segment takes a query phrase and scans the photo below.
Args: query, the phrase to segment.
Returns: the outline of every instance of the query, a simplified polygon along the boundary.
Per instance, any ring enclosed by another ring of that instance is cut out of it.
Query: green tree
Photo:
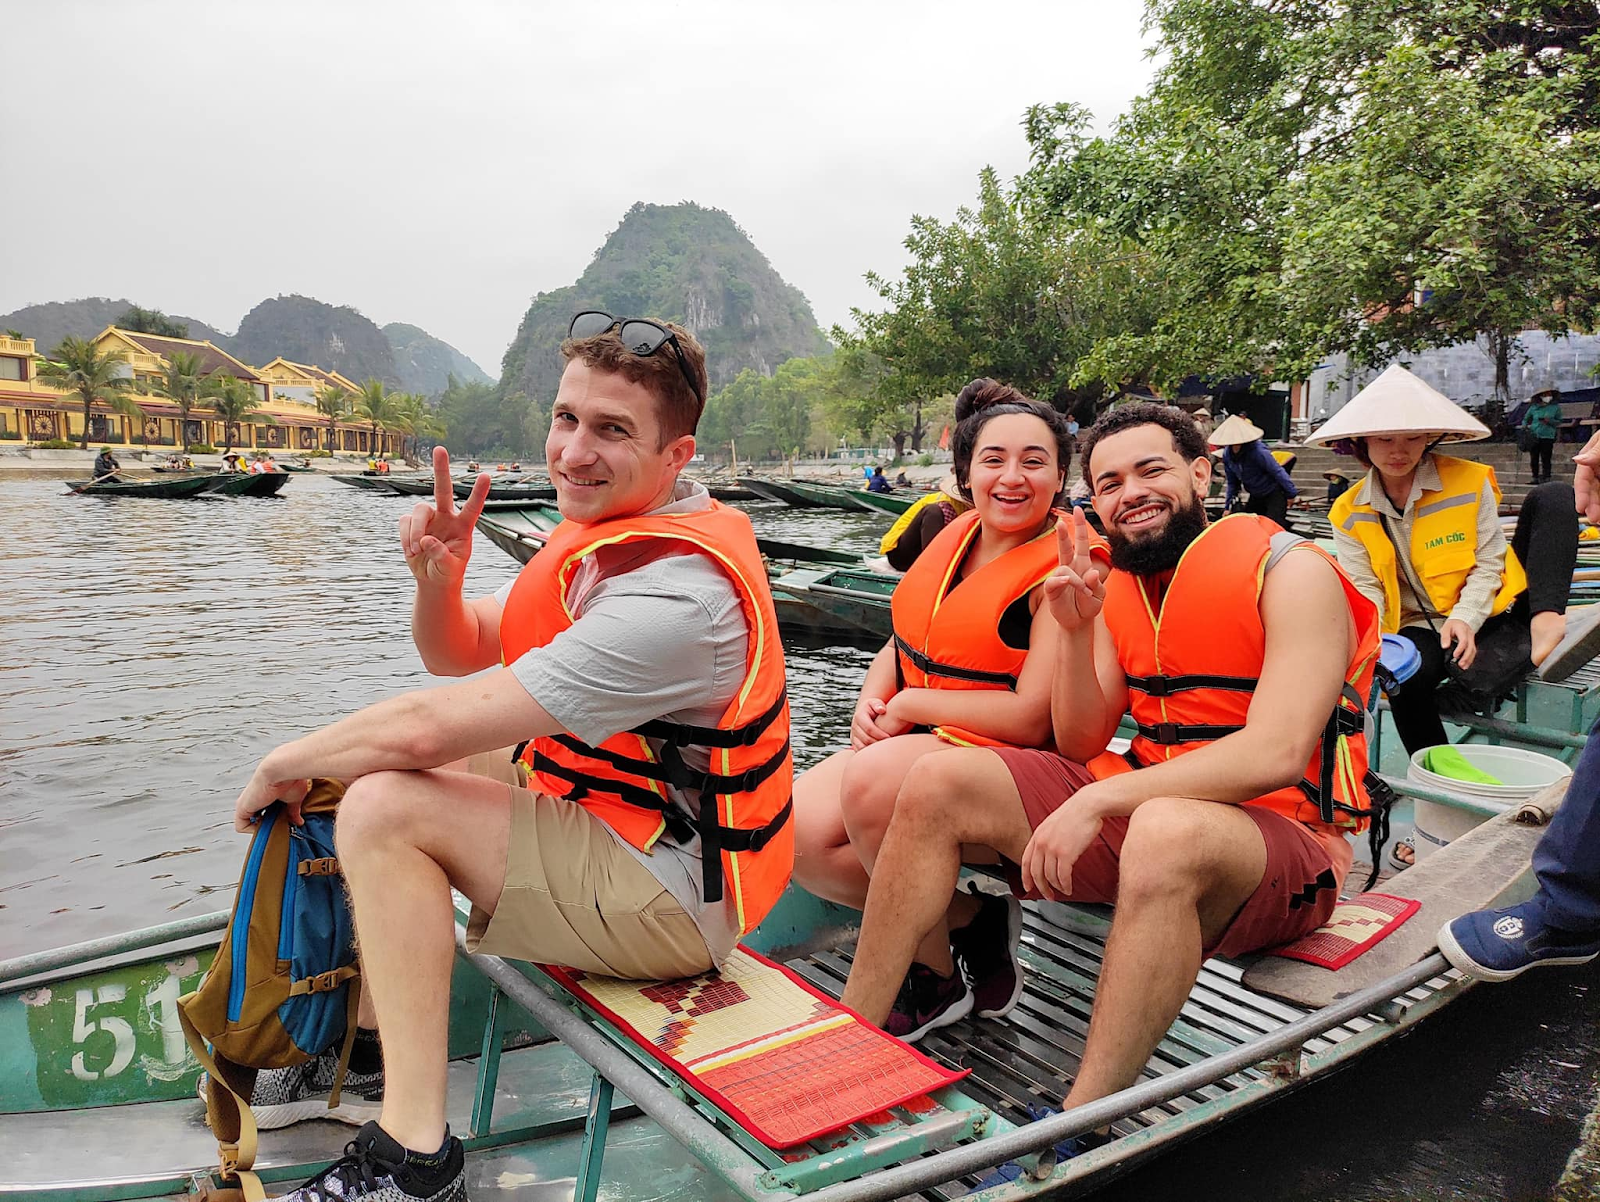
[[[126,416],[143,419],[145,413],[127,393],[133,382],[126,358],[116,350],[103,352],[91,341],[68,335],[55,349],[53,359],[43,359],[38,366],[38,378],[48,385],[74,396],[83,405],[83,431],[79,446],[87,449],[92,408],[98,402]]]
[[[114,325],[125,330],[181,339],[188,337],[188,325],[172,319],[159,310],[143,308],[137,305],[133,305],[115,320]]]
[[[389,393],[383,381],[369,377],[354,395],[352,417],[370,424],[372,454],[379,454],[379,431],[394,427],[400,418],[399,395]]]
[[[529,401],[522,393],[515,393],[507,399],[513,404],[520,402],[524,404],[521,428],[526,457],[538,462],[546,462],[545,448],[552,420],[551,406],[537,400]]]
[[[396,401],[397,412],[392,427],[403,435],[402,454],[408,462],[417,462],[420,458],[421,446],[424,440],[434,440],[443,435],[445,428],[423,394],[404,393],[397,396]]]
[[[318,413],[327,418],[327,448],[330,455],[337,450],[337,423],[349,416],[351,408],[351,396],[348,391],[335,385],[324,385],[316,390],[314,400]]]
[[[170,399],[179,409],[179,417],[177,443],[183,451],[188,449],[188,426],[191,411],[199,402],[207,387],[204,370],[199,355],[190,352],[175,351],[166,357],[164,366],[157,377],[147,382],[147,386],[152,393]]]
[[[263,402],[255,386],[225,373],[207,378],[204,394],[217,417],[224,425],[224,453],[233,450],[233,431],[235,426],[246,424],[278,424],[276,417],[259,409]]]
[[[1593,328],[1600,275],[1600,11],[1592,0],[1482,5],[1473,0],[1378,0],[1357,6],[1259,0],[1152,0],[1146,22],[1158,33],[1156,81],[1107,138],[1089,138],[1081,110],[1065,105],[1032,109],[1025,120],[1034,159],[1025,187],[1068,228],[1098,227],[1136,246],[1161,305],[1149,329],[1118,331],[1098,340],[1083,370],[1173,383],[1191,374],[1297,379],[1329,352],[1347,351],[1363,363],[1482,336],[1496,360],[1500,395],[1519,331],[1535,326],[1556,334]]]
[[[867,279],[885,304],[879,312],[854,311],[855,330],[834,330],[842,352],[863,352],[854,369],[871,386],[856,395],[855,425],[890,436],[901,455],[908,437],[917,451],[926,432],[919,409],[929,398],[956,391],[973,377],[992,376],[1063,409],[1104,391],[1106,381],[1079,376],[1080,363],[1099,338],[1147,324],[1152,298],[1139,286],[1140,256],[1095,224],[1073,225],[1038,203],[1036,190],[1004,186],[994,171],[980,172],[977,205],[961,208],[951,222],[916,216],[905,243],[912,260],[896,280],[869,273]]]

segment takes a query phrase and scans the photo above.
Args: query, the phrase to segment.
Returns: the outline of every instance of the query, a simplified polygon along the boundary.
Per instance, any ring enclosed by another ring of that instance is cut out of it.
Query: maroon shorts
[[[1260,806],[1246,805],[1240,808],[1257,824],[1266,846],[1266,869],[1261,882],[1214,946],[1204,949],[1209,954],[1229,956],[1286,943],[1316,929],[1327,920],[1336,904],[1342,877],[1327,842],[1306,825]],[[995,747],[1019,792],[1031,829],[1035,828],[1077,790],[1094,778],[1085,767],[1046,750]],[[1128,818],[1114,817],[1103,820],[1100,834],[1072,867],[1072,900],[1108,904],[1115,903],[1121,849],[1127,833]],[[1036,899],[1039,893],[1023,893],[1019,867],[1007,861],[1005,867],[1014,893]]]

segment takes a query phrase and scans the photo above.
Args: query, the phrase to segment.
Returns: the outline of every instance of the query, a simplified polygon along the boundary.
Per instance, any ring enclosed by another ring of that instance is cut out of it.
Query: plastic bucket
[[[1397,684],[1402,684],[1414,675],[1421,666],[1421,656],[1414,642],[1408,637],[1392,634],[1382,634],[1381,640],[1380,663],[1394,675]]]
[[[1572,767],[1548,755],[1518,748],[1478,744],[1455,744],[1455,748],[1470,764],[1504,782],[1501,786],[1462,781],[1433,773],[1421,765],[1427,749],[1420,750],[1411,756],[1406,779],[1431,789],[1475,798],[1502,812],[1539,793],[1547,786],[1572,774]],[[1418,798],[1414,801],[1415,853],[1420,860],[1488,819],[1482,815]]]

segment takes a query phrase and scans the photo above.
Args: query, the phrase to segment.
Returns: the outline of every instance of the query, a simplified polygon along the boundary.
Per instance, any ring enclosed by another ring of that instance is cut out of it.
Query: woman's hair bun
[[[957,423],[994,405],[1009,403],[1027,403],[1029,398],[1013,387],[989,378],[977,378],[965,385],[957,396],[955,404],[955,419]]]

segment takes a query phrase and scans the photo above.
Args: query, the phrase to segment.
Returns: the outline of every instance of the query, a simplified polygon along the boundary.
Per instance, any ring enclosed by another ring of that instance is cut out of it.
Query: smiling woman
[[[904,783],[917,764],[957,747],[1042,746],[1050,741],[1050,679],[1055,660],[1052,624],[1039,587],[1057,564],[1056,503],[1064,486],[1071,441],[1061,414],[994,380],[982,379],[968,383],[956,401],[957,430],[953,441],[955,490],[974,507],[952,521],[928,545],[894,590],[894,637],[877,655],[863,683],[852,726],[851,749],[837,753],[796,781],[796,881],[814,893],[858,909],[865,907],[872,867]],[[1007,939],[1015,904],[960,894],[922,939],[908,975],[902,963],[888,987],[906,986],[884,1028],[907,1040],[956,1021],[975,1009],[981,1015],[1005,1014],[1020,995],[1021,975]]]

